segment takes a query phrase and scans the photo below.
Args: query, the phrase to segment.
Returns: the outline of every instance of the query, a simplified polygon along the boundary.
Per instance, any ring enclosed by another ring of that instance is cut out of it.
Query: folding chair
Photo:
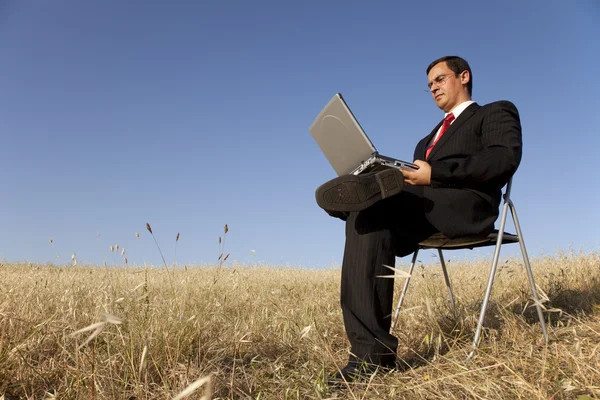
[[[406,279],[392,320],[391,329],[395,326],[414,268],[418,254],[420,249],[437,249],[446,285],[449,293],[450,303],[456,317],[458,316],[455,306],[454,298],[442,252],[443,249],[448,250],[470,249],[495,245],[495,250],[492,262],[491,269],[473,341],[473,350],[469,353],[468,360],[472,357],[474,350],[478,345],[483,323],[497,268],[501,246],[506,244],[519,242],[532,293],[545,341],[548,342],[548,336],[540,302],[537,292],[523,237],[515,207],[510,197],[512,178],[508,182],[504,197],[504,201],[499,228],[486,237],[464,237],[453,239],[448,238],[440,233],[435,234],[426,240],[420,243],[412,258],[409,275]],[[517,234],[511,234],[504,231],[509,207],[510,208]]]

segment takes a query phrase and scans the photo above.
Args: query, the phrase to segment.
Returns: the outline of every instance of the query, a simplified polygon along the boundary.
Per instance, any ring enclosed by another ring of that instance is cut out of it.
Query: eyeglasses
[[[453,73],[449,73],[447,74],[441,75],[437,77],[433,80],[433,82],[428,83],[428,89],[423,90],[426,92],[430,92],[432,87],[435,85],[438,87],[444,84],[450,76],[454,75]]]

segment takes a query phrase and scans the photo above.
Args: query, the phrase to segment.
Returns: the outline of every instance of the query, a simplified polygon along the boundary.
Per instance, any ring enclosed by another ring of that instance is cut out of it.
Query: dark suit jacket
[[[466,108],[447,130],[434,147],[427,160],[431,166],[431,186],[423,187],[423,195],[426,200],[426,217],[433,226],[448,237],[488,234],[494,229],[494,223],[498,217],[503,187],[518,168],[522,154],[522,137],[520,120],[517,108],[510,101],[498,101],[481,107],[475,103]],[[432,132],[417,144],[414,155],[414,159],[425,160],[426,147],[441,125],[441,121]]]

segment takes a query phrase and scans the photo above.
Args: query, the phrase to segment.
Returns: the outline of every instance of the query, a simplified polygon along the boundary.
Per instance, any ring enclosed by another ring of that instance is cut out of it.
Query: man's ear
[[[469,71],[465,70],[460,73],[461,84],[466,85],[470,80],[470,75]]]

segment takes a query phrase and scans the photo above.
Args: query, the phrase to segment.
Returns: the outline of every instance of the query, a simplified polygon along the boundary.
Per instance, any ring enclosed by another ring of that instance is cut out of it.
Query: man
[[[333,382],[351,381],[371,373],[378,368],[394,368],[396,359],[397,339],[390,333],[394,280],[375,277],[390,274],[383,265],[394,266],[395,256],[402,257],[415,251],[419,243],[438,231],[451,238],[470,235],[487,235],[492,231],[499,212],[502,188],[516,171],[521,159],[522,143],[520,119],[516,107],[506,100],[480,106],[471,100],[473,76],[469,64],[461,57],[447,56],[432,62],[426,70],[429,90],[436,104],[445,114],[444,119],[416,147],[413,159],[419,170],[392,169],[356,176],[352,175],[335,178],[316,189],[317,204],[331,215],[346,220],[346,240],[342,268],[341,291],[341,305],[346,332],[351,345],[349,364],[333,377]]]

